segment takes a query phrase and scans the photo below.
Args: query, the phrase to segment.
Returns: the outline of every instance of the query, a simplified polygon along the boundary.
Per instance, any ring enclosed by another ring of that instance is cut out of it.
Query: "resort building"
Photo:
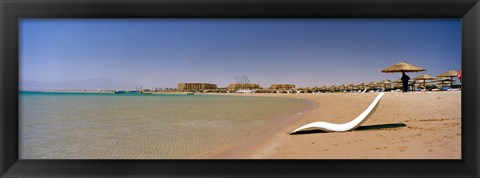
[[[259,84],[255,84],[241,83],[234,83],[232,84],[231,84],[227,87],[228,91],[233,92],[235,92],[241,90],[251,90],[260,89],[260,88]]]
[[[270,89],[277,90],[291,90],[295,89],[295,85],[293,84],[272,84],[270,87]]]
[[[202,83],[179,83],[177,89],[177,91],[183,92],[194,91],[214,90],[218,89],[216,84]]]

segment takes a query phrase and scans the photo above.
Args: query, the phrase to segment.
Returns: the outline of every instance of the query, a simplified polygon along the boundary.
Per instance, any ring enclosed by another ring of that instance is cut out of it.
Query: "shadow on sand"
[[[394,128],[405,127],[406,125],[407,124],[399,123],[395,123],[391,124],[382,124],[376,125],[360,126],[353,130],[354,131],[372,130],[383,129],[390,128]],[[300,131],[289,135],[300,135],[307,134],[324,133],[330,133],[322,130],[311,130],[309,131]]]

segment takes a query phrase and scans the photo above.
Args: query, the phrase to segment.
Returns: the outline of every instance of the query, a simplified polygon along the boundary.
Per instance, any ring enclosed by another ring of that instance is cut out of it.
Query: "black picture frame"
[[[480,9],[479,0],[309,0],[274,0],[270,1],[262,0],[190,0],[114,0],[110,1],[76,0],[0,0],[1,37],[0,84],[0,176],[5,177],[102,177],[106,176],[205,177],[332,177],[362,176],[367,177],[421,177],[425,176],[436,177],[479,177],[479,172],[479,89]],[[19,73],[18,28],[19,18],[462,18],[462,71],[463,75],[462,102],[462,160],[457,160],[18,160],[18,77]]]

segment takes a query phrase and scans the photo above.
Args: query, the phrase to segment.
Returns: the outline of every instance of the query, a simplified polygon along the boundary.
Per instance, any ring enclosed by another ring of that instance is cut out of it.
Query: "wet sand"
[[[281,97],[291,97],[310,100],[316,103],[313,109],[306,110],[301,116],[289,120],[281,119],[270,127],[264,128],[233,144],[216,149],[195,158],[224,159],[248,159],[252,158],[267,159],[461,159],[461,92],[425,92],[403,93],[391,93],[387,92],[369,119],[360,126],[364,126],[352,131],[328,133],[324,132],[315,132],[293,135],[287,133],[307,123],[318,121],[325,121],[335,123],[344,123],[356,118],[373,100],[378,93],[324,93],[316,95],[311,93],[299,94],[234,94],[239,95]]]

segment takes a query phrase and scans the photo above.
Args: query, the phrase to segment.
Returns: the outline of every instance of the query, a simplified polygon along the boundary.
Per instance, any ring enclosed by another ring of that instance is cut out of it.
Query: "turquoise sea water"
[[[266,125],[279,119],[283,119],[302,111],[312,103],[303,100],[288,98],[235,96],[201,95],[163,95],[119,94],[31,92],[21,92],[19,110],[20,131],[19,135],[20,149],[20,159],[148,159],[191,158],[223,145],[231,143]]]

